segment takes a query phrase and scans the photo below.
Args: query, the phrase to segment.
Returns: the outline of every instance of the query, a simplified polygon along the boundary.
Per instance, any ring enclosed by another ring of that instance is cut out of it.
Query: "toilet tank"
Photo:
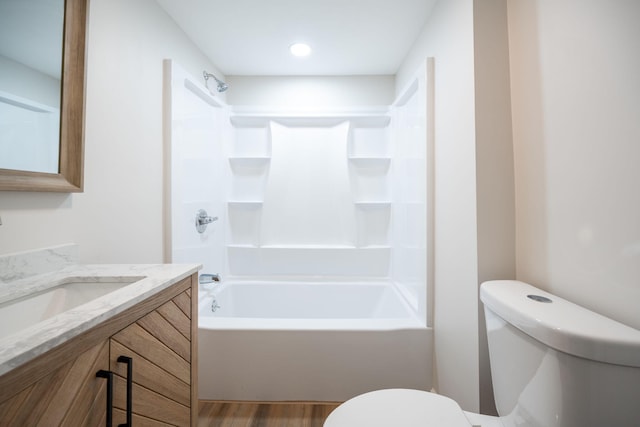
[[[491,370],[496,406],[504,427],[640,427],[640,331],[622,324],[522,282],[516,281],[491,281],[482,284],[480,294],[485,310]]]

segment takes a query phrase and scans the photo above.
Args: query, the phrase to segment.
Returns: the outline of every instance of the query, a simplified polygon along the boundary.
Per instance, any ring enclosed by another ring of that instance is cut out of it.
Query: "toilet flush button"
[[[527,299],[528,298],[537,302],[548,303],[552,303],[552,300],[546,297],[540,295],[530,294],[532,295],[527,295]]]

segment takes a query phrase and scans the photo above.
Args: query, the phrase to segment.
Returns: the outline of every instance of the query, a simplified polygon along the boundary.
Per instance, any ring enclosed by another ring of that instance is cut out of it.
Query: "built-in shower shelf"
[[[376,244],[359,246],[353,245],[269,245],[247,244],[227,244],[226,247],[236,249],[258,249],[267,251],[272,250],[298,250],[303,251],[307,250],[312,251],[359,250],[381,250],[391,249],[390,245],[374,245]]]
[[[357,206],[356,207],[365,209],[368,208],[390,208],[391,206],[391,201],[385,201],[387,200],[383,201],[356,201],[353,203]]]
[[[260,207],[263,205],[263,201],[259,200],[237,200],[233,201],[229,201],[227,202],[228,206],[233,207],[241,207],[239,208],[246,207]]]
[[[348,158],[353,164],[357,166],[368,167],[388,167],[392,158],[386,156],[382,157],[357,157],[353,156]]]
[[[324,250],[347,249],[354,249],[356,245],[346,244],[315,244],[317,245],[309,244],[267,244],[259,246],[262,248],[269,249],[292,249],[303,250],[307,249],[318,250]]]
[[[269,156],[236,156],[228,158],[230,164],[232,168],[239,167],[260,167],[268,165],[271,159]]]
[[[390,117],[387,113],[379,114],[362,114],[345,111],[346,112],[339,112],[322,114],[314,113],[294,113],[246,114],[238,114],[230,116],[230,121],[233,126],[237,128],[247,128],[268,127],[271,121],[277,122],[286,126],[334,126],[346,121],[350,121],[352,125],[357,128],[383,128],[389,125],[390,121]]]

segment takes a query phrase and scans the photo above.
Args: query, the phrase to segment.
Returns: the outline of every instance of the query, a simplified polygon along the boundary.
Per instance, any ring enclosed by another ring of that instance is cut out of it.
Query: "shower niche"
[[[314,276],[387,278],[390,273],[391,184],[392,152],[390,133],[390,116],[383,111],[371,114],[299,116],[291,115],[258,115],[240,114],[232,115],[233,136],[229,139],[227,148],[229,177],[227,250],[228,274],[235,277],[252,276]]]
[[[261,213],[264,201],[264,192],[267,181],[271,158],[271,139],[269,129],[265,124],[264,120],[243,120],[233,116],[230,120],[233,127],[232,137],[227,148],[230,184],[227,204],[229,232],[227,236],[227,247],[230,253],[236,248],[256,248],[260,246],[259,238]]]
[[[383,116],[363,119],[354,122],[350,130],[348,145],[348,154],[351,190],[353,195],[356,212],[357,239],[356,246],[363,248],[386,248],[390,246],[389,237],[391,210],[391,184],[390,177],[391,157],[390,118]]]

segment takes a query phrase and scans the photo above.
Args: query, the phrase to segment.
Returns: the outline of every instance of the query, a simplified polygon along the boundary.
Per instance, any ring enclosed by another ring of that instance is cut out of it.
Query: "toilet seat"
[[[357,396],[347,401],[334,410],[325,421],[324,427],[358,427],[362,426],[371,427],[468,427],[472,426],[455,400],[437,394],[424,391],[407,389],[387,389],[374,391]]]

